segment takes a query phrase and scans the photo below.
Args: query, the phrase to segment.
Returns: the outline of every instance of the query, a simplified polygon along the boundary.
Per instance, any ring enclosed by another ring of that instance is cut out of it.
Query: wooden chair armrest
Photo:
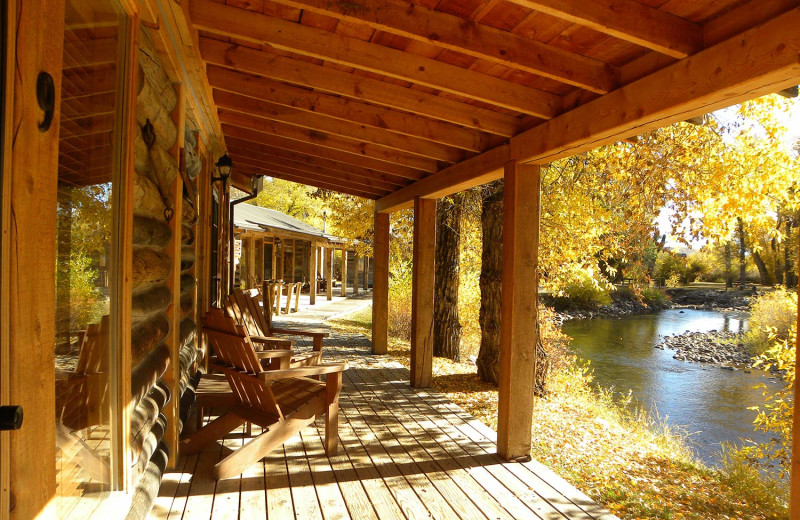
[[[275,328],[271,328],[270,332],[274,334],[284,334],[288,335],[299,336],[320,337],[325,338],[329,337],[329,333],[325,331],[320,330],[306,329],[293,329]]]
[[[293,353],[291,349],[275,349],[273,350],[269,350],[256,352],[256,356],[260,359],[277,358],[283,358],[281,357],[291,358]]]
[[[264,344],[271,346],[271,347],[286,348],[290,349],[292,345],[292,341],[288,339],[275,337],[255,336],[250,336],[250,338],[253,343]]]
[[[285,369],[268,371],[259,373],[259,378],[263,381],[267,381],[287,378],[312,376],[325,374],[340,373],[347,369],[349,365],[345,362],[339,363]]]

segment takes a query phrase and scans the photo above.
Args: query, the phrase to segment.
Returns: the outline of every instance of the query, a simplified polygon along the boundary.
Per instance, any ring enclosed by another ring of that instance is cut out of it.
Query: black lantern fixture
[[[230,177],[232,169],[233,164],[231,159],[229,155],[226,153],[221,156],[215,164],[219,177],[212,177],[211,181],[213,185],[213,183],[218,181],[222,181],[224,185]]]

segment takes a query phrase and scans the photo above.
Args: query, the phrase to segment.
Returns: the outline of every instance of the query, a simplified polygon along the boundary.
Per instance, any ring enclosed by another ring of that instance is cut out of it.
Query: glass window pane
[[[58,513],[62,518],[78,506],[85,507],[89,498],[109,489],[111,448],[109,374],[109,317],[111,302],[109,278],[112,241],[112,192],[118,173],[118,148],[117,123],[121,94],[118,89],[124,43],[124,18],[116,4],[107,0],[66,0],[58,174],[55,367],[56,373],[56,449]]]

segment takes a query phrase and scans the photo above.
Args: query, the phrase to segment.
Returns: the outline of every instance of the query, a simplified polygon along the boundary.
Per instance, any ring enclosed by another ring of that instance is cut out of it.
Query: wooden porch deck
[[[331,359],[346,359],[352,367],[345,373],[339,429],[340,449],[337,457],[325,457],[321,441],[324,425],[307,428],[261,462],[251,466],[241,477],[214,482],[211,469],[227,449],[219,445],[196,455],[180,458],[179,471],[166,473],[150,517],[189,520],[262,518],[333,519],[541,519],[612,520],[617,518],[538,462],[506,463],[496,455],[495,433],[438,393],[410,389],[408,370],[387,356],[371,357],[366,337],[348,334],[345,343],[353,346],[326,348]],[[243,443],[243,433],[226,439],[224,445],[234,447]]]

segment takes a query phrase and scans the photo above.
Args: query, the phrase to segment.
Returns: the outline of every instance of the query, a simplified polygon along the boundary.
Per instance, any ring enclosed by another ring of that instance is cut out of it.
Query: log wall
[[[148,35],[143,31],[138,59],[139,75],[137,86],[133,227],[132,312],[133,320],[131,336],[132,397],[135,403],[130,429],[134,494],[134,506],[128,518],[145,518],[152,504],[152,489],[157,489],[165,464],[166,454],[178,447],[166,445],[166,432],[177,425],[178,432],[193,400],[198,358],[195,295],[196,224],[198,203],[194,180],[201,171],[203,162],[199,155],[196,134],[188,125],[182,136],[177,123],[177,113],[185,105],[179,100],[180,91],[171,82]],[[176,398],[187,411],[173,418],[164,408]],[[172,188],[180,177],[183,185],[183,200],[177,202]],[[177,359],[167,340],[176,336],[180,339]],[[172,229],[180,230],[180,248],[172,247]],[[174,382],[166,370],[177,363],[179,375]],[[177,271],[180,284],[172,289],[168,281]],[[171,312],[178,312],[180,319],[171,322]],[[172,331],[173,323],[178,323],[178,330]]]

